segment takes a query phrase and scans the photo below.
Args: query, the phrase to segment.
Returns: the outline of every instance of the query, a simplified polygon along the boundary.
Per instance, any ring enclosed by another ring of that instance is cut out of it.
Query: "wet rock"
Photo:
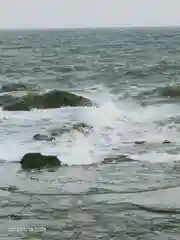
[[[9,192],[13,192],[18,190],[20,189],[16,186],[12,186],[14,185],[10,186],[9,185],[8,190]]]
[[[35,134],[33,137],[34,140],[39,141],[50,141],[55,140],[55,137],[41,134]]]
[[[4,110],[11,111],[26,111],[30,110],[29,106],[23,101],[20,98],[16,97],[6,94],[5,95],[1,95],[0,98],[0,104],[3,108]]]
[[[134,143],[138,145],[145,144],[147,142],[145,141],[141,140],[143,141],[134,141]]]
[[[64,127],[65,128],[61,127],[63,128],[54,128],[50,130],[49,131],[53,137],[59,136],[63,134],[68,133],[70,130],[70,128]]]
[[[18,98],[8,94],[3,94],[5,95],[1,95],[0,98],[0,105],[4,106],[6,104],[14,102],[12,101],[17,101],[18,99]]]
[[[22,97],[26,104],[32,108],[44,109],[53,108],[57,108],[65,106],[69,106],[73,107],[80,106],[92,106],[93,104],[90,100],[84,97],[71,93],[65,91],[53,90],[41,95],[35,94],[30,94]]]
[[[93,129],[93,127],[85,123],[78,123],[73,125],[73,130],[76,130],[82,133],[87,133]]]
[[[49,156],[43,155],[40,153],[28,153],[24,155],[20,162],[22,169],[30,170],[33,169],[51,168],[56,168],[61,166],[61,162],[59,160],[56,156]]]
[[[165,140],[161,143],[165,144],[169,144],[172,143],[168,140]]]
[[[18,214],[11,214],[10,217],[12,220],[21,220],[22,219],[22,215]]]
[[[92,131],[93,127],[85,123],[77,123],[72,125],[70,124],[65,125],[60,128],[56,128],[52,129],[49,131],[52,136],[59,136],[63,134],[68,133],[74,130],[78,131],[82,133],[90,133]]]
[[[134,160],[127,155],[118,155],[120,156],[116,155],[118,156],[111,156],[104,158],[104,161],[103,159],[102,164],[116,164],[122,162],[134,162],[137,160]]]
[[[2,92],[10,92],[14,91],[27,90],[27,86],[25,84],[21,83],[9,83],[11,84],[6,84],[2,85],[1,89],[0,90]]]
[[[180,86],[174,84],[172,85],[167,86],[163,88],[162,87],[160,91],[162,96],[167,97],[175,98],[176,97],[180,97]]]
[[[3,105],[3,109],[7,111],[29,111],[30,109],[30,107],[23,101],[19,100],[15,100],[15,101],[7,103]]]

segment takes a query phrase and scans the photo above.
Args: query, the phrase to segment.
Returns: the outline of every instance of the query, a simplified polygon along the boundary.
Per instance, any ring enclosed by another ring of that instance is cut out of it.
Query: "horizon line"
[[[134,25],[115,26],[110,26],[106,25],[108,26],[96,26],[78,27],[44,27],[32,27],[26,28],[22,27],[18,28],[13,28],[9,27],[5,28],[6,27],[0,27],[0,31],[15,31],[20,30],[24,31],[31,30],[69,30],[92,29],[121,29],[138,28],[180,28],[180,25],[136,25],[132,26]]]

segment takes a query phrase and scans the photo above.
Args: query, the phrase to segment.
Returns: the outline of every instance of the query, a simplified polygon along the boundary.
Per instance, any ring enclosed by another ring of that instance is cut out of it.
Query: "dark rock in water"
[[[93,127],[85,123],[75,123],[77,124],[73,124],[73,126],[69,124],[65,125],[60,128],[55,128],[50,130],[50,134],[53,136],[59,136],[63,134],[71,132],[72,130],[76,130],[82,133],[87,133],[92,132],[90,131],[94,128]]]
[[[13,192],[18,190],[20,189],[16,186],[9,186],[8,189],[9,192]]]
[[[28,153],[24,155],[20,162],[22,169],[30,170],[33,169],[50,168],[56,168],[61,166],[61,162],[59,160],[56,156],[49,156],[43,155],[39,153]]]
[[[4,95],[0,96],[0,105],[2,105],[4,109],[4,110],[11,111],[28,111],[33,108],[43,109],[50,108],[57,108],[65,106],[73,106],[71,107],[80,106],[92,106],[94,105],[89,99],[70,93],[64,91],[54,90],[47,93],[41,95],[35,94],[29,94],[22,97],[16,97],[9,95]]]
[[[55,140],[55,137],[41,134],[35,134],[33,137],[34,140],[39,141],[50,141]]]
[[[44,109],[53,108],[57,108],[65,106],[73,106],[71,107],[80,106],[92,106],[93,104],[90,100],[84,97],[76,95],[72,93],[67,92],[65,91],[53,90],[44,94],[39,95],[35,94],[30,94],[23,97],[22,98],[25,102],[26,104],[32,108]]]
[[[53,137],[62,135],[63,134],[67,133],[71,130],[70,129],[66,127],[62,128],[64,127],[60,128],[56,128],[49,130],[49,131]]]
[[[78,123],[73,125],[73,129],[78,131],[82,133],[85,133],[86,131],[86,133],[93,129],[93,127],[88,125],[89,124],[83,123]]]
[[[23,101],[19,100],[15,100],[15,101],[8,103],[7,103],[3,105],[3,109],[9,111],[29,111],[30,109],[30,107]]]
[[[30,109],[28,105],[23,101],[17,97],[12,96],[7,94],[3,95],[1,95],[0,98],[0,104],[3,108],[4,110],[11,111],[29,111]]]
[[[165,140],[161,143],[165,144],[169,144],[172,143],[168,140]]]
[[[12,84],[8,84],[2,85],[2,86],[0,90],[2,92],[9,92],[23,90],[27,90],[27,86],[26,88],[25,84],[19,83],[10,83]]]
[[[143,144],[147,143],[146,142],[146,141],[141,140],[143,141],[134,141],[134,143],[138,145]]]
[[[104,161],[103,159],[102,164],[116,164],[122,162],[136,162],[136,160],[134,160],[128,156],[126,155],[118,155],[120,156],[116,155],[118,156],[111,156],[104,158]]]
[[[12,220],[21,220],[22,219],[22,215],[18,214],[11,214],[10,217]]]
[[[161,95],[165,97],[172,97],[170,98],[176,97],[180,97],[180,86],[176,85],[171,85],[167,86],[163,88],[161,88]]]
[[[17,101],[18,99],[18,98],[8,94],[3,94],[5,95],[1,95],[0,98],[0,105],[4,106],[6,104],[14,102],[12,101]]]

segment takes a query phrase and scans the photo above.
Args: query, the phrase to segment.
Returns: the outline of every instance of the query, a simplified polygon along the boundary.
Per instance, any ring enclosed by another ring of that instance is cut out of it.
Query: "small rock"
[[[22,219],[22,215],[17,214],[14,214],[10,215],[10,218],[14,220],[21,220]]]
[[[145,144],[147,142],[145,141],[141,140],[143,141],[134,141],[134,143],[140,145],[141,144]]]
[[[169,144],[172,143],[168,140],[165,140],[161,143],[165,144]]]
[[[22,169],[30,170],[33,169],[50,168],[56,168],[61,166],[61,162],[59,160],[56,156],[49,156],[43,155],[40,153],[28,153],[24,155],[20,162]]]
[[[88,133],[91,129],[92,131],[93,127],[88,125],[89,124],[83,123],[78,123],[73,125],[73,130],[76,130],[82,133]]]
[[[46,135],[39,134],[35,134],[33,137],[34,140],[39,141],[50,141],[55,140],[55,137]]]
[[[19,188],[15,186],[11,185],[13,186],[9,186],[8,189],[9,192],[13,192],[18,190]]]

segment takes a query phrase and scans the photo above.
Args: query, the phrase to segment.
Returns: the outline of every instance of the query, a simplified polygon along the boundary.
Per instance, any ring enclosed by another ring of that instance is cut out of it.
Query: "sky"
[[[69,28],[102,27],[150,26],[161,26],[180,25],[180,0],[0,0],[0,28],[54,28]]]

